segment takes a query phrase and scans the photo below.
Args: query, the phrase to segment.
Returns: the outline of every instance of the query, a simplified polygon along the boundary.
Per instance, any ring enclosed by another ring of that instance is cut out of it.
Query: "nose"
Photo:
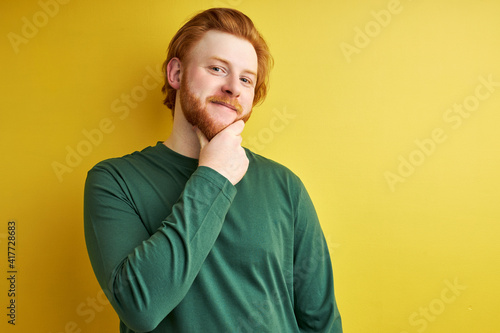
[[[235,75],[227,75],[225,79],[225,81],[222,87],[221,88],[224,93],[229,95],[230,96],[236,98],[240,96],[241,90],[239,77]]]

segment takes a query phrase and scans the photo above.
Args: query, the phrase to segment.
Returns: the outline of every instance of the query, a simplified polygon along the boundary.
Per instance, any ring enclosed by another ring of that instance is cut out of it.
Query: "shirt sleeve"
[[[84,196],[84,228],[88,252],[94,271],[99,282],[121,320],[131,329],[138,332],[148,332],[153,330],[183,299],[198,274],[203,263],[213,246],[220,232],[227,212],[236,193],[236,188],[224,177],[210,168],[200,167],[195,171],[187,182],[179,199],[172,208],[172,212],[162,223],[160,227],[154,234],[150,235],[144,226],[139,216],[124,193],[123,186],[106,168],[94,168],[88,173]]]
[[[312,202],[305,188],[301,183],[300,191],[296,213],[294,248],[294,303],[296,319],[301,332],[342,333],[342,328],[341,320],[335,299],[332,267],[327,245]]]

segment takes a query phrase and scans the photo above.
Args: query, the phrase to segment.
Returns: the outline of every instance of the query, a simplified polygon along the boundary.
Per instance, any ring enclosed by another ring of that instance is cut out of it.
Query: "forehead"
[[[249,41],[231,34],[214,30],[210,30],[204,34],[200,41],[195,44],[192,49],[189,56],[190,60],[198,63],[205,62],[214,59],[223,59],[238,70],[257,72],[257,68],[258,64],[256,52],[253,46]]]

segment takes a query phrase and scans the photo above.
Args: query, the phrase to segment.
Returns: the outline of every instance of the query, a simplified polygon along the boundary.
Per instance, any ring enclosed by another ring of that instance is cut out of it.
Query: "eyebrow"
[[[215,56],[214,56],[210,58],[210,59],[222,62],[223,63],[228,66],[230,65],[230,62],[222,58]],[[251,70],[246,69],[242,71],[245,73],[247,73],[253,75],[254,75],[256,78],[258,74]]]

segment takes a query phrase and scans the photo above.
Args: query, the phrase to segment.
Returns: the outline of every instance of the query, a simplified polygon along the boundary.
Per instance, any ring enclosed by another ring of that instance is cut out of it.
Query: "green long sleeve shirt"
[[[179,155],[160,142],[156,145],[123,157],[102,161],[89,171],[85,187],[84,204],[84,228],[88,252],[96,277],[120,319],[120,332],[271,332],[275,333],[310,332],[342,332],[341,321],[335,299],[331,263],[326,243],[313,205],[300,179],[285,167],[246,150],[250,163],[244,178],[235,186],[213,169],[198,166],[198,160]]]

